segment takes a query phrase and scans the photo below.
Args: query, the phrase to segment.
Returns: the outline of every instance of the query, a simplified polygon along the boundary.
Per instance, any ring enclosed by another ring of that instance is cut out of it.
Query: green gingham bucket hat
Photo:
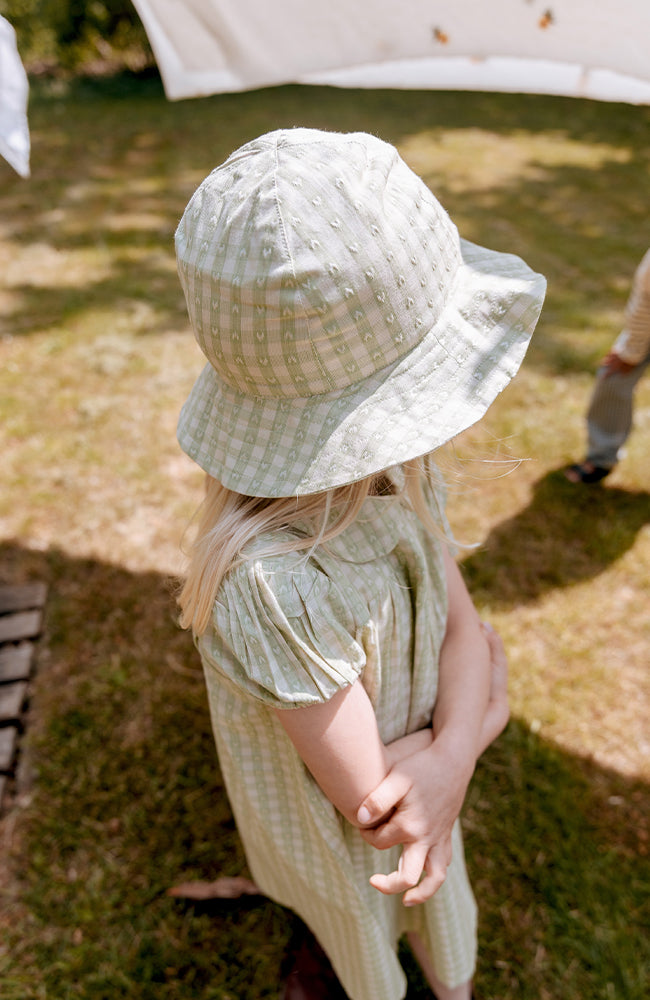
[[[272,132],[241,147],[203,181],[189,202],[175,235],[178,268],[195,337],[208,362],[182,409],[178,425],[179,445],[207,472],[233,491],[254,496],[276,497],[313,493],[352,482],[433,450],[476,422],[518,370],[542,306],[546,281],[515,256],[491,251],[463,241],[439,202],[390,145],[365,133],[343,134],[298,128]]]

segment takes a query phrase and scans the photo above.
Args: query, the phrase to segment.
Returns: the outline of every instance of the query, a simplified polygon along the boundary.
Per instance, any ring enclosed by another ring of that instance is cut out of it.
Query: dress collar
[[[406,506],[405,502],[399,496],[370,496],[365,501],[355,521],[342,532],[322,545],[323,549],[348,562],[363,563],[389,554],[413,530],[411,521],[414,516]]]

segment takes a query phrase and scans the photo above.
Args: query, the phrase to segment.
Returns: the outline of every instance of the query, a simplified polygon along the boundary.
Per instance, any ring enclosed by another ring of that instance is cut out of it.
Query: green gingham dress
[[[416,930],[427,945],[438,977],[452,987],[473,975],[476,949],[476,907],[465,869],[459,823],[454,829],[452,862],[444,886],[426,904],[406,909],[398,896],[384,896],[367,883],[373,872],[395,870],[401,849],[378,852],[335,809],[313,780],[271,708],[288,709],[322,702],[360,678],[372,702],[384,743],[430,725],[436,693],[439,653],[445,630],[447,599],[441,543],[431,537],[403,501],[392,497],[369,497],[354,525],[307,557],[304,552],[251,558],[228,573],[220,589],[210,628],[198,641],[206,678],[213,727],[222,771],[251,872],[263,893],[300,914],[322,944],[351,1000],[401,1000],[407,983],[396,955],[397,941],[404,932]]]

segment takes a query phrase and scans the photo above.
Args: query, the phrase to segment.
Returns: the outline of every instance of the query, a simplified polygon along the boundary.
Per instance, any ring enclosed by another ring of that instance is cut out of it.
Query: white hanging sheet
[[[284,0],[276,5],[270,0],[134,0],[155,54],[168,98],[176,99],[294,82],[342,86],[478,90],[551,94],[650,104],[650,0],[503,0]]]
[[[28,80],[17,49],[14,29],[5,18],[0,16],[0,153],[22,177],[29,177],[30,141],[27,114],[28,88]]]

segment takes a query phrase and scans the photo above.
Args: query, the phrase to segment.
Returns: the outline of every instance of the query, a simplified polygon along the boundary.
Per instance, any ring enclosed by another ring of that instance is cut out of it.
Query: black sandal
[[[606,467],[596,466],[586,467],[586,463],[584,464],[577,463],[570,466],[565,470],[565,478],[574,483],[593,484],[599,482],[609,475],[612,470]]]

